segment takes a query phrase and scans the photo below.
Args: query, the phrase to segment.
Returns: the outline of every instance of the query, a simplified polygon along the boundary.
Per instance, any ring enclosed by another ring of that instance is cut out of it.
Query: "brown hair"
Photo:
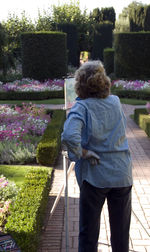
[[[101,61],[97,60],[93,61],[90,61],[86,62],[82,65],[79,68],[75,73],[75,82],[76,80],[75,86],[75,90],[77,94],[80,98],[85,99],[90,97],[101,98],[105,98],[109,95],[110,91],[110,85],[111,85],[109,77],[106,74],[105,70]]]

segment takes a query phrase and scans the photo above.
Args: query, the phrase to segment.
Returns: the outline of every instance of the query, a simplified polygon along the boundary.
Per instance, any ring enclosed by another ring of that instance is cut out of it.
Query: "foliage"
[[[67,59],[68,63],[67,64],[75,67],[79,66],[78,49],[78,35],[77,26],[75,24],[69,23],[60,23],[62,24],[58,24],[58,29],[63,32],[67,34],[67,47],[68,55],[67,54],[68,61]]]
[[[141,3],[133,2],[130,6],[129,14],[130,26],[130,31],[142,31],[142,30],[146,31],[150,31],[150,5],[145,5]]]
[[[100,8],[102,9],[97,8],[93,9],[93,10],[90,14],[90,18],[93,22],[94,23],[102,23],[106,21],[112,23],[113,27],[113,29],[115,28],[115,24],[116,16],[115,11],[113,7],[110,7],[106,8]]]
[[[132,32],[128,33],[115,33],[114,38],[114,43],[115,55],[114,59],[115,75],[119,78],[127,78],[142,79],[149,78],[150,76],[150,69],[149,67],[150,63],[150,59],[148,56],[150,53],[150,42],[149,44],[150,36],[150,32]]]
[[[38,168],[36,169],[32,169],[27,175],[24,183],[18,195],[14,205],[10,209],[11,214],[8,218],[5,227],[5,231],[11,234],[15,240],[22,251],[33,251],[33,252],[37,251],[37,247],[42,225],[44,214],[46,207],[51,181],[52,173],[52,169],[48,168]]]
[[[93,46],[91,53],[91,58],[94,59],[99,59],[103,61],[103,50],[108,47],[112,48],[112,24],[110,23],[99,23],[101,24],[97,24],[92,27],[91,28],[91,33],[94,33]],[[94,28],[93,30],[92,32],[92,28]]]
[[[37,156],[36,154],[37,161],[39,164],[46,165],[51,165],[53,166],[55,162],[59,152],[61,143],[61,134],[63,126],[65,119],[65,111],[59,110],[55,110],[53,113],[52,117],[51,124],[49,124],[43,135],[42,139],[38,145],[37,150]]]
[[[139,127],[143,129],[150,138],[150,116],[148,114],[147,110],[143,108],[137,108],[139,109],[135,109],[134,112],[134,120],[139,126]]]
[[[37,32],[33,33],[23,33],[21,37],[22,45],[22,63],[23,77],[34,78],[32,79],[43,80],[48,79],[61,78],[66,75],[67,71],[67,47],[66,34],[61,32]]]
[[[150,31],[150,5],[142,4],[141,2],[133,1],[128,6],[124,8],[121,14],[120,14],[115,26],[116,29],[114,30],[117,32],[125,32],[146,31]]]
[[[103,52],[103,55],[104,65],[107,75],[108,75],[114,72],[114,49],[112,48],[105,48]]]
[[[34,23],[33,25],[31,18],[26,15],[25,11],[23,11],[20,19],[15,13],[13,14],[9,14],[7,20],[2,22],[8,38],[8,41],[10,52],[11,50],[15,58],[21,57],[20,44],[20,36],[22,32],[33,31],[35,30]]]

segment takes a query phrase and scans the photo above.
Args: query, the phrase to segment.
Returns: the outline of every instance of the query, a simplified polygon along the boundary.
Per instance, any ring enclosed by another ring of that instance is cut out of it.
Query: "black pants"
[[[97,252],[99,232],[100,230],[100,217],[102,209],[104,203],[106,198],[107,198],[108,209],[109,213],[109,218],[111,234],[111,240],[112,252],[129,252],[129,234],[131,214],[131,187],[113,188],[108,188],[100,189],[102,188],[97,188],[84,181],[80,191],[80,213],[79,236],[79,248],[78,252]]]

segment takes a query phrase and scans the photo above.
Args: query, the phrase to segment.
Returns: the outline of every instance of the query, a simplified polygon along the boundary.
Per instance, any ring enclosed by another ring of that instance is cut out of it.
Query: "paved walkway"
[[[133,210],[132,213],[130,236],[130,251],[143,252],[150,252],[150,140],[145,133],[145,132],[138,127],[128,115],[133,114],[133,112],[135,107],[130,105],[122,105],[127,118],[127,135],[133,161],[133,171],[134,183],[132,197],[133,204],[132,205]],[[51,219],[50,217],[50,210],[57,194],[63,182],[63,175],[62,158],[60,154],[60,158],[55,168],[54,177],[49,199],[45,220],[45,225],[41,237],[39,249],[39,252],[66,252],[65,245],[64,214],[64,197],[63,194]],[[69,252],[77,252],[78,242],[78,223],[79,213],[78,209],[79,203],[79,189],[75,177],[74,171],[72,171],[69,180],[69,248]],[[107,206],[106,202],[102,211],[101,222],[101,229],[99,239],[99,252],[111,252],[110,243],[110,232]]]

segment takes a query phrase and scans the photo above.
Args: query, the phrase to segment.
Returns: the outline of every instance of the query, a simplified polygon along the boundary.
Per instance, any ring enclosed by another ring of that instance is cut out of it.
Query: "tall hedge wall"
[[[93,42],[93,46],[91,54],[91,58],[94,60],[95,59],[99,59],[103,61],[103,52],[104,48],[110,47],[111,49],[112,45],[112,31],[113,27],[112,24],[106,23],[102,24],[99,24],[95,25],[94,35]]]
[[[120,78],[149,78],[150,76],[150,32],[134,32],[132,33],[118,33],[114,34],[114,47],[115,51],[114,60],[115,75]]]
[[[61,32],[35,32],[33,33],[24,33],[21,35],[22,55],[22,67],[23,77],[27,77],[39,80],[43,80],[51,78],[60,78],[65,75],[66,75],[67,71],[67,47],[66,34]]]
[[[107,74],[109,75],[109,74],[114,72],[114,49],[112,48],[106,48],[105,50],[104,48],[103,56],[103,60],[105,69]]]
[[[68,65],[71,64],[69,65],[75,66],[75,67],[79,65],[78,52],[78,35],[77,28],[75,24],[65,23],[61,24],[58,24],[58,29],[61,31],[66,33],[67,35],[67,42],[68,58]]]

